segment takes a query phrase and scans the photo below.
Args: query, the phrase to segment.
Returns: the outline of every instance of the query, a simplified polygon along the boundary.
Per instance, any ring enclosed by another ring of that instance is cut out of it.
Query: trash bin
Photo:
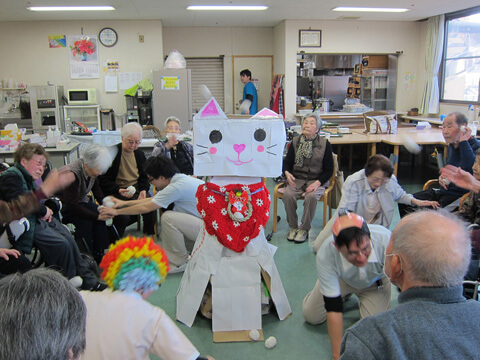
[[[101,112],[101,130],[115,130],[116,128],[116,123],[115,114],[113,109],[102,109]]]

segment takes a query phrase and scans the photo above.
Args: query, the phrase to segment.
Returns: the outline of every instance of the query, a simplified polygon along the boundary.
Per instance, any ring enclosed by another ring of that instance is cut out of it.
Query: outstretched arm
[[[461,169],[461,168],[450,165],[448,165],[440,170],[441,175],[446,178],[453,182],[458,186],[465,189],[473,191],[477,194],[480,190],[480,181],[476,180],[473,175],[468,172]]]

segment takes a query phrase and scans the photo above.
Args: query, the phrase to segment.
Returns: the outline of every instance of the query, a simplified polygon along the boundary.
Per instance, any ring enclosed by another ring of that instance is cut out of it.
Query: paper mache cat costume
[[[199,187],[196,196],[198,209],[204,220],[204,226],[198,236],[177,294],[177,320],[191,327],[209,283],[211,284],[212,316],[212,329],[215,337],[216,333],[230,332],[239,336],[236,340],[249,340],[239,333],[262,329],[261,313],[262,277],[266,283],[272,302],[281,321],[286,319],[292,312],[273,258],[277,248],[266,241],[264,229],[269,217],[270,195],[261,177],[275,177],[281,174],[285,136],[283,117],[265,108],[249,119],[228,119],[213,97],[194,118],[194,172],[196,176],[211,176],[210,181]]]

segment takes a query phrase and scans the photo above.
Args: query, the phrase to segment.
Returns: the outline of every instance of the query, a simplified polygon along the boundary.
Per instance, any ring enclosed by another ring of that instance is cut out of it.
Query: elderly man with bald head
[[[473,300],[466,300],[462,294],[462,281],[470,260],[471,248],[469,235],[465,226],[459,219],[443,210],[437,212],[429,210],[410,214],[400,221],[392,234],[390,242],[386,250],[385,273],[402,291],[398,298],[399,305],[395,309],[365,318],[345,332],[341,348],[341,359],[454,359],[478,358],[480,351],[480,343],[478,339],[478,324],[480,324],[480,303]]]

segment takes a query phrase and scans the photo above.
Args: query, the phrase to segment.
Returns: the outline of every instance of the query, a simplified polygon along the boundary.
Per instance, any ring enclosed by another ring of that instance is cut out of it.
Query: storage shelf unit
[[[360,99],[363,104],[376,110],[387,110],[387,90],[388,74],[388,70],[376,70],[367,75],[362,75],[361,80],[361,95]]]
[[[88,128],[94,128],[101,131],[100,105],[79,105],[75,106],[71,105],[65,105],[64,108],[65,128],[67,134],[72,132],[73,125],[72,122],[76,122],[84,124]]]

